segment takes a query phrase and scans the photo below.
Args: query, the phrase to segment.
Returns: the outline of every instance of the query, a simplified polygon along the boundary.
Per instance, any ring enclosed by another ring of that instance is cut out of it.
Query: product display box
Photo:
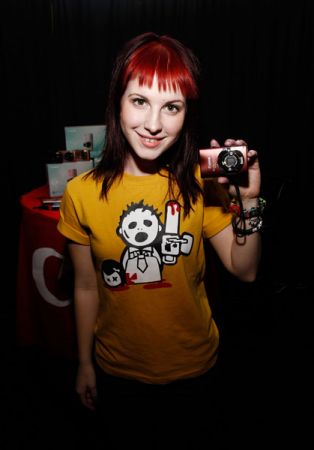
[[[106,125],[85,125],[83,126],[68,126],[64,127],[66,149],[69,150],[87,149],[90,150],[90,155],[94,162],[94,166],[100,160],[103,148],[105,144],[106,130]]]
[[[68,162],[48,164],[46,165],[47,169],[47,173],[49,189],[49,193],[50,197],[55,197],[62,196],[67,183],[71,179],[80,174],[93,168],[93,160],[89,160],[87,161],[82,161]]]

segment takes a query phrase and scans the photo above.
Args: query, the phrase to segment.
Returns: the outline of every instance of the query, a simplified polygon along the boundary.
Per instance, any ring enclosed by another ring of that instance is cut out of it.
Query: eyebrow
[[[136,92],[134,93],[130,93],[128,96],[128,98],[135,95],[136,96],[143,98],[143,99],[148,101],[149,99],[145,96],[142,94],[136,93]],[[173,99],[175,100],[170,100],[165,102],[165,104],[168,104],[180,102],[180,103],[185,104],[185,101],[180,99]]]

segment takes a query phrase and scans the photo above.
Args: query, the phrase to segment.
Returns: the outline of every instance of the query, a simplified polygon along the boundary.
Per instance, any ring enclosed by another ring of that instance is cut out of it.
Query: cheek
[[[120,115],[120,124],[123,131],[125,131],[125,130],[127,123],[127,115],[125,109],[126,108],[121,108]]]
[[[121,107],[120,118],[120,122],[121,126],[124,131],[128,128],[131,128],[137,126],[137,125],[140,120],[139,115],[134,108],[132,108],[128,105],[124,105]]]
[[[174,119],[168,122],[167,130],[170,135],[174,136],[178,136],[180,133],[183,127],[184,121],[184,115],[183,117],[177,118],[172,118]]]

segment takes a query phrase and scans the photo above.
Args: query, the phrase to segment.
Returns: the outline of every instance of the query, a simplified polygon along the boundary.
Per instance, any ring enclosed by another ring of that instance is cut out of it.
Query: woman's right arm
[[[76,382],[76,390],[83,404],[90,409],[95,409],[96,389],[96,379],[92,356],[94,336],[94,331],[98,312],[99,302],[96,274],[93,262],[90,246],[78,244],[71,241],[69,243],[69,250],[74,269],[74,296],[78,351],[79,364]]]

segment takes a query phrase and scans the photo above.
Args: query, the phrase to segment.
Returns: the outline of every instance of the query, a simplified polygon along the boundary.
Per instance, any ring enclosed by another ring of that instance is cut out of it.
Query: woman
[[[180,414],[187,398],[191,401],[202,391],[201,398],[206,399],[204,388],[212,382],[217,355],[219,336],[209,305],[203,282],[205,268],[203,239],[208,239],[226,268],[241,280],[254,281],[258,267],[260,251],[259,227],[252,227],[248,220],[245,235],[240,238],[236,236],[237,226],[232,227],[232,216],[222,205],[208,206],[203,183],[199,174],[198,153],[194,137],[193,121],[197,97],[198,61],[190,50],[171,37],[145,33],[128,42],[117,58],[111,81],[106,118],[107,140],[102,159],[92,172],[75,178],[68,183],[63,199],[58,229],[68,240],[75,273],[75,299],[79,360],[76,389],[86,408],[95,409],[95,404],[116,410],[108,415],[123,428],[131,417],[132,397],[146,401],[141,421],[154,410],[156,401],[162,398],[172,398],[169,408],[180,405],[175,411]],[[240,204],[247,212],[259,210],[260,171],[256,151],[249,150],[248,184],[240,189]],[[243,145],[245,141],[228,139],[224,145]],[[196,413],[190,413],[181,415],[190,422]],[[236,196],[235,186],[229,185],[230,195]],[[212,139],[211,147],[219,147],[218,141]],[[221,177],[219,183],[229,183],[229,179]],[[138,426],[138,421],[132,421],[131,430]],[[121,426],[121,418],[126,411],[126,419]],[[117,430],[112,440],[116,442],[119,434]],[[181,445],[190,445],[185,437]],[[174,432],[175,443],[180,433]]]

